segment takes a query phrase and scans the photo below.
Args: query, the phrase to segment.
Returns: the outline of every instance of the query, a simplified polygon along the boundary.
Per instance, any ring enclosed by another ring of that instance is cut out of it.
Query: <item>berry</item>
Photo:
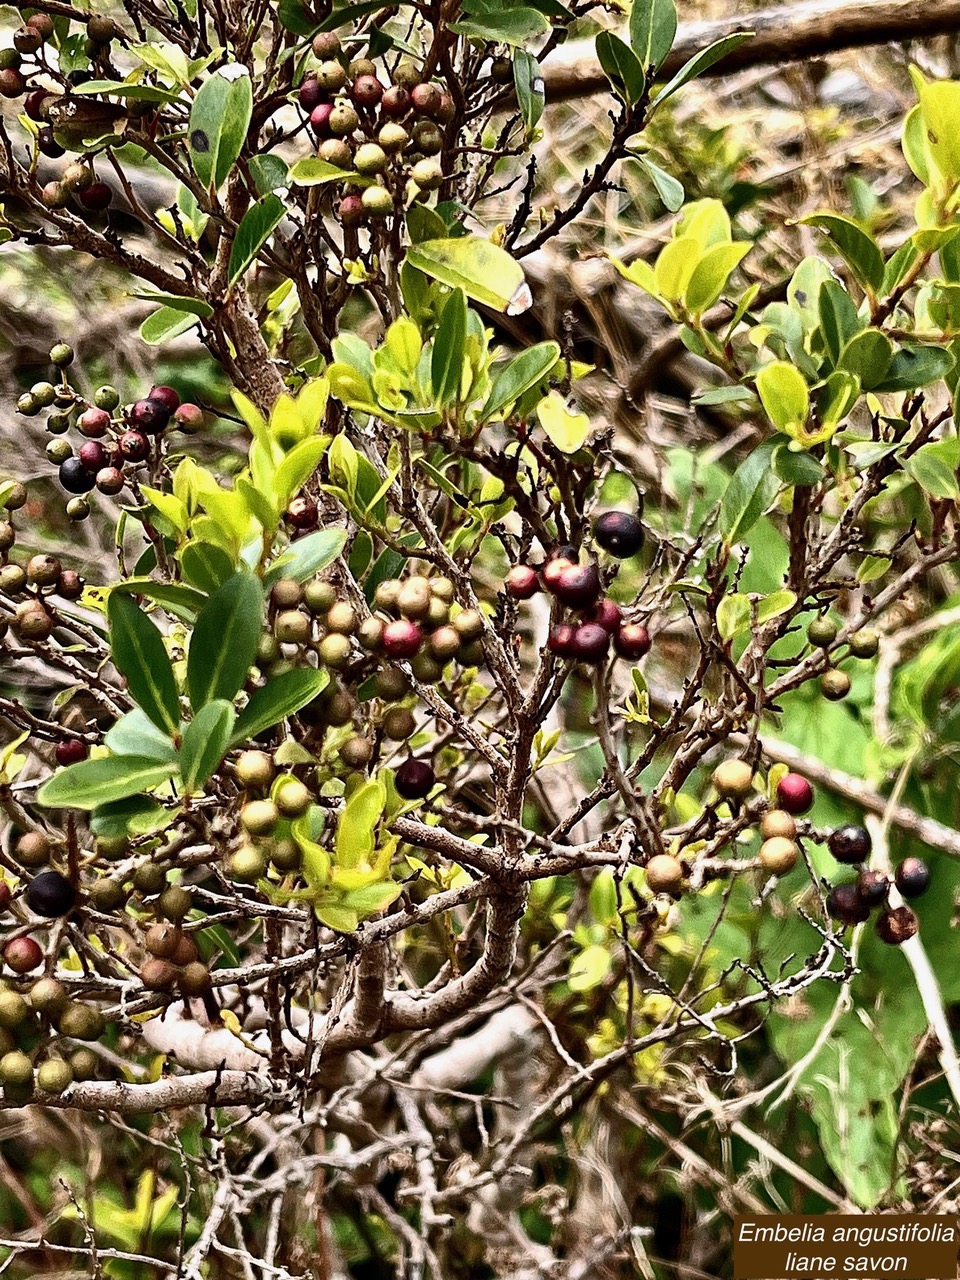
[[[48,861],[51,846],[48,837],[41,831],[31,831],[23,834],[16,843],[15,854],[18,862],[22,865],[28,867],[43,865]]]
[[[556,585],[552,587],[553,594],[563,603],[575,608],[584,608],[594,603],[601,592],[602,587],[598,570],[595,564],[572,565],[562,570],[557,579]]]
[[[13,939],[6,944],[3,953],[4,963],[17,974],[24,974],[36,969],[43,963],[43,951],[35,939],[23,936]]]
[[[0,71],[0,96],[10,99],[14,99],[23,95],[26,89],[26,81],[20,72],[13,68],[5,68]]]
[[[77,494],[85,494],[95,487],[95,477],[86,469],[78,458],[69,458],[60,465],[58,472],[59,483],[68,493]]]
[[[860,872],[855,883],[858,896],[863,904],[872,909],[882,904],[887,898],[889,891],[889,879],[883,872],[868,869]]]
[[[68,518],[74,521],[81,521],[87,519],[90,514],[90,505],[88,501],[85,497],[76,497],[67,502],[65,509]]]
[[[160,894],[156,907],[157,911],[166,918],[177,923],[181,922],[186,916],[192,905],[192,899],[188,890],[178,885],[171,885]]]
[[[647,628],[640,623],[621,625],[614,634],[614,648],[619,656],[631,660],[637,660],[643,657],[650,650],[650,638]]]
[[[358,148],[354,157],[354,168],[358,173],[367,176],[383,173],[389,163],[387,153],[377,143],[365,143]]]
[[[105,436],[111,424],[110,413],[103,409],[95,407],[86,410],[80,415],[77,421],[77,425],[82,435],[90,439],[99,439]]]
[[[871,659],[878,654],[880,636],[875,629],[866,628],[852,634],[848,641],[850,652],[854,657],[861,659]]]
[[[32,54],[38,51],[43,43],[43,38],[40,32],[31,26],[23,26],[15,31],[13,35],[13,44],[15,49],[22,54]]]
[[[73,909],[77,901],[76,891],[68,879],[59,872],[51,870],[42,872],[31,880],[24,894],[25,903],[34,914],[48,918],[66,917]]]
[[[832,831],[828,837],[827,844],[830,851],[835,860],[841,863],[852,865],[868,861],[872,847],[872,841],[868,832],[863,826],[848,824]]]
[[[284,817],[294,819],[304,815],[312,801],[312,795],[306,786],[297,779],[291,777],[282,780],[275,791],[275,803],[280,812]]]
[[[262,751],[250,750],[242,753],[236,762],[236,775],[238,780],[244,788],[264,790],[269,786],[274,776],[274,764],[270,755]]]
[[[361,197],[354,195],[345,196],[340,202],[337,210],[341,223],[346,227],[359,227],[364,220],[365,212]]]
[[[404,800],[417,800],[425,798],[435,785],[435,773],[428,762],[412,759],[408,759],[397,768],[394,779],[397,792]]]
[[[771,809],[764,814],[760,822],[760,833],[764,840],[779,837],[793,840],[797,832],[797,824],[791,815],[782,810]]]
[[[411,92],[411,101],[414,112],[419,115],[431,117],[436,115],[440,108],[442,100],[441,90],[435,85],[428,82],[415,85]]]
[[[14,564],[8,564],[0,568],[0,591],[10,595],[20,594],[25,588],[27,584],[26,573],[22,566]]]
[[[107,44],[113,39],[122,34],[113,19],[105,15],[94,15],[88,20],[86,28],[87,36],[97,44]]]
[[[317,136],[324,139],[329,133],[330,119],[334,109],[332,104],[321,102],[313,108],[310,114],[310,125]]]
[[[357,76],[349,91],[351,99],[356,106],[362,109],[375,107],[381,100],[384,90],[382,85],[374,74],[362,74]]]
[[[836,639],[839,628],[833,620],[826,616],[821,616],[812,620],[807,629],[806,635],[809,642],[817,647],[829,648]]]
[[[494,82],[500,84],[511,84],[513,81],[513,64],[511,59],[507,57],[493,58],[490,69],[490,75]]]
[[[753,769],[743,760],[727,760],[717,766],[712,775],[712,782],[719,795],[726,799],[742,800],[750,794],[753,788]]]
[[[41,408],[45,408],[49,407],[53,404],[56,397],[56,390],[50,382],[46,381],[34,383],[29,393],[33,399]]]
[[[411,737],[415,730],[416,724],[414,714],[405,707],[395,706],[388,709],[384,714],[382,724],[384,736],[388,739],[395,741],[403,741]]]
[[[425,155],[430,156],[439,154],[443,148],[443,136],[436,124],[428,120],[421,120],[414,127],[412,135],[414,146]]]
[[[348,76],[346,70],[341,63],[335,60],[325,60],[316,71],[316,80],[321,90],[327,93],[335,94],[345,87],[348,81]]]
[[[444,174],[441,166],[435,159],[424,159],[415,164],[411,172],[411,177],[415,184],[423,191],[435,191],[441,186],[444,180]]]
[[[65,150],[56,140],[51,127],[45,126],[39,130],[37,138],[37,146],[41,153],[49,158],[60,158],[65,154]],[[4,73],[0,71],[0,81]]]
[[[303,598],[303,589],[297,579],[281,578],[271,588],[271,603],[279,609],[293,609],[300,604]]]
[[[97,1008],[74,1001],[68,1002],[57,1018],[57,1029],[64,1035],[72,1038],[90,1041],[98,1040],[105,1030],[105,1024],[103,1016]]]
[[[922,859],[915,857],[907,857],[898,867],[895,876],[895,881],[897,889],[904,898],[911,899],[922,895],[928,887],[930,882],[930,874],[929,867]]]
[[[669,894],[673,896],[679,896],[683,877],[683,869],[679,860],[670,854],[657,854],[650,858],[645,867],[646,882],[652,892]]]
[[[575,656],[574,640],[576,629],[572,624],[559,624],[551,629],[547,642],[548,649],[558,657],[571,658]]]
[[[73,451],[69,442],[61,438],[52,440],[48,443],[45,450],[46,456],[51,463],[58,466],[68,458],[73,456]]]
[[[40,194],[41,201],[48,209],[58,209],[66,207],[70,200],[71,193],[65,185],[57,181],[51,181],[44,185]]]
[[[585,616],[584,621],[602,626],[611,636],[618,631],[622,622],[622,613],[619,606],[608,597],[603,597],[597,603]]]
[[[885,909],[878,917],[875,926],[878,937],[884,942],[890,945],[901,945],[918,933],[919,923],[916,915],[909,906]]]
[[[308,75],[302,82],[298,91],[298,101],[300,106],[305,112],[310,113],[323,101],[324,94],[315,75]]]
[[[37,1011],[45,1015],[54,1016],[65,1007],[68,1000],[68,992],[61,982],[52,978],[41,978],[32,985],[29,993],[31,1006]]]
[[[353,165],[353,152],[349,144],[342,139],[329,137],[325,139],[320,146],[318,154],[320,158],[340,169],[346,171],[351,170]]]
[[[103,445],[99,441],[89,440],[82,445],[77,455],[85,470],[94,475],[106,466],[108,462],[108,455]]]
[[[41,88],[33,91],[26,96],[24,104],[24,113],[30,119],[39,123],[45,119],[44,103],[48,101],[52,96],[49,91]]]
[[[94,181],[93,171],[86,165],[76,162],[67,166],[60,179],[71,192],[78,192],[87,189]]]
[[[620,511],[611,511],[603,514],[596,519],[593,528],[594,541],[605,551],[617,558],[623,559],[631,557],[641,551],[644,541],[644,531],[637,517],[629,513]]]
[[[150,444],[149,439],[144,433],[134,430],[126,430],[119,436],[118,445],[121,456],[128,461],[137,462],[145,460],[148,456],[150,451]]]
[[[573,655],[581,661],[593,663],[603,661],[608,652],[610,638],[609,633],[605,628],[596,623],[585,623],[575,627],[572,643]]]
[[[228,860],[226,871],[229,878],[244,883],[253,883],[264,875],[266,871],[266,860],[260,850],[252,845],[242,845]]]
[[[206,965],[198,961],[192,961],[183,967],[178,980],[181,993],[188,998],[199,996],[210,989],[211,983],[210,972]]]
[[[162,992],[171,990],[177,979],[176,969],[168,961],[156,958],[152,958],[144,962],[140,972],[140,977],[144,987],[148,990]]]
[[[54,34],[54,24],[52,19],[48,14],[36,13],[26,20],[25,26],[33,29],[40,33],[42,39],[47,40]]]
[[[353,133],[359,126],[360,121],[356,111],[353,107],[345,103],[341,103],[334,107],[327,120],[327,127],[333,136],[343,138]]]
[[[204,413],[201,407],[195,404],[188,402],[180,405],[174,412],[173,419],[177,428],[185,434],[193,434],[202,429],[204,422]]]
[[[412,105],[410,93],[404,86],[395,84],[388,87],[384,90],[380,103],[380,111],[382,116],[397,119],[401,118],[410,112]]]
[[[181,403],[179,393],[171,386],[160,384],[152,386],[148,394],[148,399],[159,401],[167,407],[172,414],[179,408]]]
[[[833,919],[846,926],[862,923],[869,918],[870,909],[860,900],[855,883],[846,883],[834,887],[828,895],[826,903],[828,913]]]
[[[99,491],[107,495],[115,495],[121,492],[126,482],[122,471],[116,467],[107,466],[96,473],[96,486]]]
[[[57,744],[55,750],[56,763],[61,766],[67,766],[81,762],[87,758],[89,752],[86,744],[78,739],[66,739]]]
[[[848,695],[851,685],[850,677],[844,672],[836,669],[831,669],[822,674],[820,681],[821,692],[829,701],[840,701]]]
[[[416,575],[407,579],[401,586],[397,594],[396,605],[402,615],[406,618],[418,621],[422,620],[428,616],[432,599],[429,582],[426,577]]]
[[[92,212],[101,212],[107,209],[112,202],[113,193],[110,187],[104,182],[95,182],[85,190],[79,193],[78,198],[81,205],[86,209]]]
[[[319,59],[330,59],[341,53],[341,41],[334,31],[320,31],[313,37],[312,48],[314,55]]]
[[[525,600],[529,599],[540,590],[539,577],[537,571],[526,565],[516,565],[508,571],[505,581],[506,590],[514,599]]]
[[[391,659],[408,659],[414,657],[420,649],[423,639],[423,633],[416,623],[407,619],[400,619],[386,624],[383,632],[382,645],[385,654]]]
[[[119,406],[120,402],[120,393],[112,386],[107,384],[96,389],[94,393],[94,403],[97,408],[111,412]]]
[[[362,768],[368,764],[373,754],[373,744],[365,737],[361,735],[355,735],[342,744],[339,752],[342,760],[351,768]]]
[[[170,411],[166,404],[159,400],[155,400],[148,397],[135,402],[130,408],[128,418],[132,426],[148,434],[155,434],[161,431],[167,426],[170,416]]]
[[[64,570],[61,575],[58,589],[58,593],[64,600],[73,601],[79,600],[85,589],[86,583],[81,575],[71,570]]]
[[[0,1079],[4,1086],[19,1087],[24,1087],[32,1084],[33,1076],[33,1069],[31,1060],[24,1052],[17,1050],[4,1054],[0,1060]]]
[[[26,567],[27,576],[29,581],[41,587],[47,587],[56,585],[61,577],[62,567],[58,559],[50,554],[38,554],[30,559]]]
[[[555,555],[550,558],[541,570],[541,577],[545,588],[553,593],[562,575],[568,568],[576,567],[576,561],[565,555]]]
[[[318,508],[313,499],[305,496],[299,496],[291,501],[286,510],[286,520],[297,530],[308,530],[315,529],[318,524]]]
[[[799,774],[789,773],[780,780],[777,786],[777,799],[780,807],[796,817],[805,813],[811,808],[814,800],[813,790],[809,782]]]
[[[365,189],[361,197],[361,204],[364,212],[375,218],[387,217],[393,210],[394,206],[392,194],[382,186],[374,185]]]
[[[795,842],[785,837],[775,836],[765,840],[761,846],[759,853],[759,859],[764,868],[773,874],[780,876],[786,875],[796,866],[798,858],[798,849]]]
[[[351,78],[356,79],[362,76],[375,76],[377,69],[375,62],[371,59],[367,57],[357,57],[350,62],[348,70]]]
[[[61,1095],[74,1081],[74,1075],[70,1066],[64,1059],[57,1057],[51,1057],[38,1066],[36,1080],[37,1086],[41,1091],[54,1095]]]
[[[254,836],[269,836],[275,828],[280,817],[280,813],[276,804],[270,800],[250,801],[243,806],[240,812],[240,821],[245,830]]]
[[[19,605],[13,622],[13,626],[16,633],[20,638],[28,641],[41,642],[49,638],[53,630],[53,620],[42,604],[38,600]]]
[[[429,646],[431,654],[441,661],[446,661],[455,656],[460,650],[462,646],[462,638],[456,628],[448,625],[441,625],[430,635]]]
[[[296,644],[302,644],[310,639],[310,618],[296,609],[282,611],[277,616],[274,626],[274,633],[279,643]]]

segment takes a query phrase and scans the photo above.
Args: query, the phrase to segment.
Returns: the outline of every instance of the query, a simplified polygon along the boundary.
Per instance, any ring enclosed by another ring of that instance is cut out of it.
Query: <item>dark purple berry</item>
[[[83,465],[79,458],[73,457],[65,460],[59,467],[58,476],[61,486],[68,492],[74,494],[86,494],[95,487],[95,477]]]
[[[603,514],[594,522],[593,537],[598,546],[617,558],[628,558],[638,553],[642,548],[644,541],[644,531],[637,517],[629,513],[620,511],[611,511]]]
[[[621,625],[614,635],[614,648],[619,656],[631,660],[637,660],[645,655],[650,650],[650,637],[646,627],[638,623]]]
[[[889,891],[889,878],[882,872],[868,869],[861,871],[855,883],[858,895],[862,903],[872,910],[886,901]]]
[[[113,192],[107,184],[102,182],[96,182],[78,194],[78,199],[81,205],[86,209],[93,212],[100,212],[106,210],[112,202]]]
[[[584,623],[575,628],[572,644],[574,656],[581,661],[593,663],[600,662],[606,657],[609,649],[610,635],[606,629],[597,623]]]
[[[139,462],[147,458],[150,450],[150,443],[148,437],[140,431],[132,430],[127,430],[120,435],[118,442],[120,455],[127,461]]]
[[[595,563],[585,565],[572,565],[566,568],[559,574],[556,584],[552,589],[555,596],[565,604],[575,608],[585,608],[595,603],[602,589],[599,572]]]
[[[922,859],[915,857],[907,857],[896,870],[895,879],[896,887],[904,898],[910,899],[918,897],[924,893],[930,884],[930,869]]]
[[[98,440],[88,440],[80,448],[77,456],[86,470],[94,475],[107,465],[108,460],[105,448]]]
[[[76,892],[69,880],[59,872],[51,870],[38,874],[28,885],[24,895],[27,906],[35,914],[49,918],[66,916],[76,905],[77,897]]]
[[[847,883],[836,886],[828,895],[826,904],[829,916],[843,925],[853,925],[865,922],[869,917],[871,909],[860,900],[855,883]]]
[[[828,848],[836,861],[851,865],[864,862],[869,858],[872,847],[872,841],[868,832],[863,826],[848,824],[832,831],[827,840]]]
[[[890,945],[901,945],[917,934],[919,927],[917,916],[910,907],[901,906],[883,911],[878,917],[876,923],[876,933],[881,940]]]
[[[395,784],[397,792],[403,799],[416,800],[425,798],[435,784],[435,773],[428,762],[412,759],[408,759],[399,766],[395,775]]]
[[[130,407],[128,418],[132,427],[148,434],[155,434],[163,430],[168,424],[170,417],[170,409],[161,401],[147,397],[136,402]]]

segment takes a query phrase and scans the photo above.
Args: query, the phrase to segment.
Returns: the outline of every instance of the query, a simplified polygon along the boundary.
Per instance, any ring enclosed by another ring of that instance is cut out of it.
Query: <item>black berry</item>
[[[77,898],[76,891],[68,880],[58,871],[47,871],[39,874],[29,884],[24,895],[27,906],[34,914],[50,918],[66,916],[76,905]]]
[[[868,859],[872,848],[871,836],[863,826],[848,824],[833,831],[828,838],[828,848],[835,859],[839,862],[847,864],[862,863]]]
[[[912,899],[923,894],[929,886],[930,880],[930,869],[924,861],[916,857],[907,857],[897,869],[895,877],[896,887],[904,898]]]
[[[644,531],[637,517],[627,512],[611,511],[603,514],[594,522],[593,533],[595,542],[603,549],[617,558],[628,558],[638,553],[642,548],[644,540]]]

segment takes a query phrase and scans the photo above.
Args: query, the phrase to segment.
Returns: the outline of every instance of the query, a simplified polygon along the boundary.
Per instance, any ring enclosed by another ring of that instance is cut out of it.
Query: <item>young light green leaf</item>
[[[212,594],[198,616],[190,644],[187,663],[187,686],[191,705],[195,712],[215,699],[232,700],[243,685],[255,658],[261,630],[264,604],[261,584],[252,574],[241,572],[233,576]]]
[[[563,453],[570,454],[577,452],[585,443],[591,433],[591,425],[588,416],[568,407],[562,395],[556,391],[552,391],[540,401],[536,408],[537,416],[541,426],[552,443]]]
[[[784,361],[775,361],[762,367],[756,376],[757,393],[769,418],[777,429],[787,434],[803,430],[809,415],[810,399],[808,383],[794,366]]]
[[[674,0],[633,0],[630,18],[630,44],[643,68],[655,70],[664,60],[672,47],[677,28],[677,16]]]
[[[160,762],[148,757],[125,755],[106,757],[84,761],[57,772],[37,791],[37,803],[44,807],[67,807],[89,810],[114,802],[150,789],[169,779],[177,769],[174,763]]]
[[[681,183],[655,163],[646,155],[637,156],[637,160],[650,177],[656,191],[665,207],[671,212],[677,212],[683,205],[685,197],[684,189]]]
[[[152,723],[168,735],[176,733],[180,720],[179,698],[171,662],[159,630],[155,625],[128,595],[111,592],[107,606],[111,654],[116,667],[126,679],[131,696]]]
[[[292,547],[276,559],[264,578],[264,586],[269,587],[280,577],[293,579],[302,582],[320,572],[331,564],[340,554],[346,542],[346,531],[342,529],[324,529],[297,540]]]
[[[313,157],[307,157],[296,162],[290,169],[289,180],[293,185],[304,186],[320,185],[332,182],[350,181],[355,182],[360,179],[360,175],[350,170],[344,170],[321,159]]]
[[[288,452],[276,470],[273,481],[273,497],[279,508],[285,507],[291,499],[314,473],[329,443],[330,438],[314,436],[300,442]]]
[[[221,71],[212,74],[200,87],[191,107],[188,131],[190,154],[194,170],[205,187],[219,190],[241,152],[252,117],[253,96],[250,76],[240,64],[232,63],[229,68],[230,76]]]
[[[468,235],[454,238],[424,241],[409,247],[405,262],[451,288],[461,288],[467,296],[498,311],[514,316],[525,311],[532,305],[532,297],[520,265],[510,254],[490,241],[477,236]]]
[[[465,294],[462,289],[455,289],[448,297],[441,313],[440,320],[434,336],[431,360],[431,379],[435,401],[438,406],[446,406],[456,402],[459,396],[463,373],[467,324],[467,307]]]
[[[693,315],[700,315],[718,301],[732,272],[750,250],[751,246],[748,242],[733,242],[711,246],[697,263],[687,284],[683,299],[686,310]]]
[[[205,704],[186,727],[180,752],[180,773],[186,794],[194,794],[211,777],[223,759],[229,747],[236,717],[232,703],[222,699],[216,699]]]
[[[329,676],[326,671],[309,668],[298,668],[275,676],[252,694],[246,706],[238,716],[232,738],[233,744],[239,744],[278,724],[318,697],[329,684]]]
[[[729,641],[739,632],[750,627],[751,611],[750,602],[747,596],[739,593],[729,593],[722,598],[716,610],[716,618],[718,633],[723,641]]]
[[[378,778],[364,783],[354,791],[348,799],[339,820],[335,848],[335,860],[338,867],[350,869],[362,864],[372,862],[375,845],[375,832],[383,814],[386,803],[386,788],[382,779]]]
[[[275,194],[267,194],[248,209],[237,229],[231,250],[228,272],[228,282],[231,286],[242,276],[284,216],[285,206]]]

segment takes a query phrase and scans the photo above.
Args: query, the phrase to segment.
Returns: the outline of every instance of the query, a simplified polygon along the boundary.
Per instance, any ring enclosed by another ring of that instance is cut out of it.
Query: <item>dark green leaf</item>
[[[484,12],[476,20],[466,19],[448,25],[451,31],[487,42],[496,41],[519,47],[549,31],[549,23],[542,13],[530,7],[520,6],[514,8]]]
[[[109,637],[113,661],[126,680],[132,698],[155,725],[169,735],[176,733],[180,720],[179,699],[171,661],[166,651],[161,632],[129,596],[112,592],[108,598]]]
[[[203,593],[186,584],[157,582],[149,578],[135,577],[116,584],[112,589],[112,594],[132,594],[141,595],[162,605],[166,611],[191,622],[196,613],[205,603],[206,598]],[[144,566],[138,565],[138,569]]]
[[[703,73],[730,53],[753,38],[753,33],[743,32],[729,35],[721,38],[692,57],[663,88],[651,104],[652,111],[687,83]]]
[[[249,169],[258,193],[265,196],[278,188],[287,186],[289,181],[289,171],[287,163],[278,156],[271,153],[251,157],[249,164]]]
[[[251,120],[253,102],[250,75],[241,74],[230,80],[221,71],[212,75],[201,85],[191,107],[188,138],[193,169],[204,186],[215,190],[221,187],[241,152]],[[235,62],[230,69],[240,69]]]
[[[598,59],[603,70],[617,94],[627,103],[633,105],[639,101],[645,88],[645,76],[644,69],[633,50],[622,40],[611,32],[604,30],[596,37],[596,51]]]
[[[526,391],[540,383],[556,365],[561,353],[560,345],[552,340],[538,344],[523,351],[495,374],[487,401],[481,412],[481,420],[486,421],[493,418],[508,406],[514,404]]]
[[[794,486],[812,486],[818,484],[826,474],[822,465],[807,450],[795,451],[783,446],[777,448],[773,457],[773,464],[775,472],[784,483]]]
[[[833,365],[838,363],[843,349],[847,343],[863,326],[853,302],[846,290],[837,281],[829,280],[822,284],[819,293],[819,323],[822,336]]]
[[[231,250],[228,277],[231,285],[242,276],[284,216],[285,207],[277,195],[267,194],[249,208],[238,226]]]
[[[904,469],[920,486],[927,493],[934,498],[960,500],[960,488],[957,477],[957,470],[960,465],[960,439],[953,437],[925,444],[903,460]]]
[[[190,643],[187,665],[187,684],[191,706],[195,712],[214,699],[232,700],[243,685],[255,658],[261,631],[264,604],[262,587],[258,579],[249,573],[241,572],[232,577],[211,595],[198,616]]]
[[[871,236],[850,219],[831,213],[808,215],[800,220],[803,224],[816,226],[825,232],[841,254],[857,280],[865,290],[876,293],[882,288],[884,277],[884,262],[879,248]]]
[[[213,774],[223,759],[230,744],[236,716],[232,703],[221,699],[216,699],[205,704],[197,713],[185,731],[180,753],[180,771],[185,791],[190,794],[198,790]]]
[[[438,327],[434,336],[431,361],[431,378],[434,396],[439,406],[444,406],[456,402],[459,395],[463,372],[467,322],[467,308],[465,294],[460,288],[450,293],[444,306]]]
[[[514,83],[522,119],[528,134],[536,125],[542,116],[545,104],[545,92],[543,76],[539,63],[533,55],[522,49],[517,49],[514,54],[513,63]]]
[[[213,544],[200,541],[190,541],[179,554],[183,575],[193,585],[209,595],[234,574],[235,567],[230,557],[224,549]]]
[[[277,16],[281,25],[287,30],[299,36],[311,35],[317,25],[304,6],[302,0],[280,0],[277,11]]]
[[[308,668],[298,668],[281,674],[271,679],[252,694],[249,701],[237,719],[232,739],[234,744],[243,742],[276,725],[305,706],[322,693],[329,683],[329,677],[327,671]]]
[[[166,807],[150,796],[135,795],[122,800],[99,806],[92,812],[89,821],[91,832],[98,837],[110,837],[148,835],[167,827],[178,816],[179,810]]]
[[[656,69],[664,60],[672,47],[677,27],[677,17],[674,0],[634,0],[630,17],[630,45],[644,69]]]
[[[721,499],[719,518],[719,528],[725,542],[729,545],[741,539],[757,521],[773,500],[782,482],[773,469],[772,460],[775,442],[767,441],[752,452],[738,468],[731,479]]]
[[[954,358],[951,352],[942,348],[916,345],[911,347],[905,345],[895,354],[886,376],[873,390],[880,392],[908,391],[918,389],[947,376],[954,368]]]
[[[68,807],[88,810],[123,799],[154,787],[170,778],[177,768],[173,763],[159,763],[152,758],[124,755],[87,760],[59,771],[40,788],[37,794],[37,803],[44,807]]]

